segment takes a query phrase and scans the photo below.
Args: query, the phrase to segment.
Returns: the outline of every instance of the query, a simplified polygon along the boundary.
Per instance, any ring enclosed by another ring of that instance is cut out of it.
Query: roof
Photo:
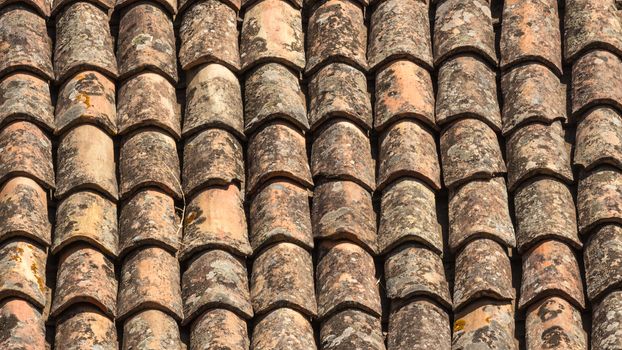
[[[622,21],[616,0],[161,0],[0,0],[0,349],[116,349],[345,350],[456,349],[622,349],[622,220]]]

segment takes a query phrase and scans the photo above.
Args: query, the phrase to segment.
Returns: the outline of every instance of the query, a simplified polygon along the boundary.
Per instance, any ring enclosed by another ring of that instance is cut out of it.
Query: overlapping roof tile
[[[54,108],[51,101],[50,90],[48,83],[36,75],[25,72],[17,72],[7,75],[0,80],[0,125],[4,125],[12,122],[16,120],[26,120],[35,123],[48,130],[54,130]]]

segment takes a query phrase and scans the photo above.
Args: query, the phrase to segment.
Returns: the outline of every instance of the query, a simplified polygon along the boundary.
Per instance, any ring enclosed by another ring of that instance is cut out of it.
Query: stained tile
[[[365,312],[354,309],[347,309],[338,312],[324,321],[320,327],[320,339],[321,349],[326,350],[342,350],[355,349],[384,350],[385,348],[380,319]]]
[[[572,112],[576,119],[593,106],[600,105],[609,105],[615,107],[619,110],[622,110],[622,82],[618,77],[622,75],[622,62],[619,57],[607,51],[599,50],[589,52],[582,56],[573,63],[572,70],[572,88],[571,92],[572,106]]]
[[[174,16],[177,14],[177,10],[178,4],[177,0],[155,0],[154,2],[165,9],[169,14]],[[134,4],[142,2],[139,0],[116,0],[115,10],[118,10],[124,7],[128,7]]]
[[[577,165],[586,171],[590,170],[599,165],[610,164],[622,170],[622,117],[619,112],[614,109],[607,106],[593,109],[587,112],[581,121],[578,123],[576,131],[576,139],[574,155],[574,165]]]
[[[393,309],[389,316],[387,343],[388,350],[405,349],[421,350],[434,348],[443,349],[450,349],[451,345],[451,333],[449,317],[448,313],[442,308],[435,303],[423,298],[416,298],[399,308]]]
[[[239,8],[241,2],[241,7],[246,9],[261,1],[262,0],[224,0],[227,2],[231,2],[233,6],[237,6]],[[306,5],[312,1],[309,0],[284,0],[288,2],[293,6],[298,9],[301,9],[303,6],[303,1],[304,1]]]
[[[17,297],[26,300],[39,308],[45,307],[47,298],[46,273],[46,261],[47,255],[45,249],[26,240],[20,238],[7,241],[0,246],[0,271],[2,271],[2,278],[0,278],[0,300],[6,298]]]
[[[43,317],[40,311],[28,302],[20,299],[10,299],[0,302],[0,322],[3,326],[0,332],[0,347],[4,349],[25,350],[30,350],[45,349],[46,345],[45,336],[46,338],[46,331]]]
[[[220,349],[239,350],[248,350],[250,343],[246,322],[236,314],[226,309],[213,309],[205,312],[192,323],[190,334],[190,350],[216,350]]]
[[[3,77],[0,81],[0,125],[4,125],[16,120],[26,120],[37,124],[49,131],[54,130],[54,108],[51,103],[50,90],[48,83],[35,75],[25,72],[17,72]]]
[[[303,349],[312,350],[317,349],[315,342],[313,329],[309,320],[304,316],[295,310],[287,308],[280,308],[271,312],[257,322],[254,327],[252,339],[252,349],[257,350],[269,350],[273,349],[288,350]]]
[[[39,186],[34,180],[26,177],[15,177],[3,183],[0,187],[0,241],[18,236],[27,238],[38,242],[46,246],[50,246],[52,225],[48,216],[47,195],[44,189]]]
[[[45,0],[53,3],[52,6],[51,13],[52,17],[56,17],[60,11],[64,10],[66,6],[71,4],[80,0]],[[114,9],[115,5],[115,0],[90,0],[89,2],[96,5],[104,10],[108,12]]]
[[[0,7],[7,7],[15,3],[22,3],[26,4],[31,8],[35,10],[39,15],[47,19],[50,15],[51,9],[51,5],[52,1],[48,0],[24,0],[26,1],[20,0],[2,0],[0,3]]]
[[[481,347],[491,349],[501,349],[518,350],[518,340],[514,338],[515,327],[514,318],[514,308],[512,304],[508,302],[498,302],[483,300],[473,304],[456,314],[453,327],[452,349],[468,349]]]
[[[116,329],[113,321],[92,307],[84,306],[78,306],[68,311],[58,322],[56,328],[55,343],[55,348],[62,349],[78,350],[80,348],[110,350],[118,350]]]
[[[618,327],[611,327],[622,322],[622,291],[615,291],[606,296],[602,301],[594,306],[592,317],[592,332],[591,345],[593,350],[601,350],[610,349],[622,346],[622,330]]]
[[[172,317],[158,310],[146,310],[125,321],[123,328],[123,349],[144,349],[148,350],[165,349],[177,350],[182,348],[178,325]]]
[[[587,336],[583,328],[581,314],[574,306],[562,298],[554,297],[550,297],[539,302],[533,305],[527,310],[526,323],[526,339],[527,347],[533,349],[545,349],[560,348],[572,350],[587,349]]]
[[[588,298],[593,301],[601,298],[609,291],[622,285],[622,227],[615,225],[606,225],[596,229],[586,244],[583,256],[584,258],[585,271]]]
[[[582,235],[587,235],[595,226],[605,223],[622,223],[622,189],[622,172],[616,169],[609,167],[600,167],[589,173],[586,177],[579,180],[577,194],[577,204],[579,231]]]

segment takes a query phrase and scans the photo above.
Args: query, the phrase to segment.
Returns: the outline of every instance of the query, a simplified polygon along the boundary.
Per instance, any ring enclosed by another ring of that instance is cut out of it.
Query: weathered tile
[[[246,267],[243,260],[221,250],[209,250],[190,262],[182,278],[182,291],[184,307],[184,319],[183,324],[187,324],[208,309],[219,308],[229,309],[244,319],[249,319],[253,317],[253,312],[250,297]]]
[[[190,350],[216,350],[220,349],[235,350],[248,350],[250,345],[246,322],[236,314],[226,309],[213,309],[205,312],[192,323],[190,334]]]
[[[251,194],[257,191],[259,187],[270,179],[278,177],[284,177],[295,181],[304,187],[311,188],[313,183],[307,159],[305,137],[298,131],[285,123],[275,121],[251,136],[247,148],[247,155],[248,179],[247,192]]]
[[[0,241],[17,236],[24,237],[38,242],[46,246],[50,246],[52,225],[48,216],[47,196],[46,191],[42,188],[32,179],[25,177],[14,177],[0,185]]]
[[[313,264],[311,254],[301,247],[295,244],[285,242],[272,245],[256,255],[253,263],[251,279],[251,298],[255,314],[264,314],[272,310],[285,307],[296,310],[310,317],[314,317],[317,312],[317,308],[314,290]]]
[[[178,4],[177,0],[154,0],[154,4],[155,3],[163,7],[168,13],[174,17],[177,13]],[[138,3],[142,2],[139,0],[116,0],[115,10],[117,11],[124,7],[128,7],[132,5]],[[98,0],[101,1],[103,0]],[[234,1],[236,0],[231,0]]]
[[[417,298],[410,301],[402,307],[393,309],[389,316],[387,347],[390,350],[406,349],[419,350],[432,349],[436,348],[441,349],[450,349],[451,345],[451,332],[449,316],[447,312],[435,303],[423,298]]]
[[[474,119],[462,119],[453,124],[441,134],[440,140],[441,158],[443,169],[444,185],[450,188],[474,179],[486,179],[501,175],[507,171],[501,152],[497,136],[491,128],[481,121]]]
[[[368,51],[369,65],[371,69],[376,69],[389,62],[396,59],[409,59],[423,66],[429,70],[433,70],[433,62],[429,15],[428,14],[429,6],[425,1],[411,0],[390,0],[380,2],[373,12],[371,18],[371,27]]]
[[[27,4],[31,8],[35,10],[39,15],[47,19],[50,15],[52,3],[52,0],[2,0],[0,3],[0,8],[8,7],[12,4],[17,3],[22,3]]]
[[[583,256],[584,260],[587,291],[588,298],[592,301],[599,299],[608,292],[619,287],[622,283],[622,227],[615,225],[605,225],[597,229],[590,237],[586,244]]]
[[[381,323],[378,317],[370,315],[365,312],[354,309],[347,309],[338,312],[324,321],[320,327],[320,339],[321,349],[326,350],[345,350],[354,349],[385,350],[384,339]]]
[[[150,350],[165,349],[178,350],[182,349],[179,328],[174,319],[168,315],[158,310],[146,310],[125,321],[123,328],[123,349],[141,349]]]
[[[46,26],[46,20],[28,7],[23,5],[17,4],[5,8],[0,11],[0,40],[3,44],[0,48],[0,76],[16,70],[25,70],[36,74],[47,80],[54,80],[54,73],[52,67],[52,41],[48,34]]]
[[[508,175],[508,186],[510,191],[514,191],[519,184],[530,178],[540,175],[552,176],[571,184],[573,179],[570,156],[570,147],[564,139],[565,133],[559,121],[549,124],[535,123],[523,126],[510,135],[506,140],[506,147]]]
[[[52,254],[57,254],[70,244],[81,241],[91,245],[113,258],[117,256],[118,250],[117,207],[115,203],[95,192],[87,191],[81,191],[70,195],[58,204],[56,212],[56,219],[53,244],[51,250]]]
[[[54,55],[54,70],[57,82],[62,82],[77,72],[84,71],[88,69],[99,71],[112,78],[116,78],[118,74],[117,64],[113,47],[113,39],[110,31],[108,15],[104,10],[89,2],[77,2],[64,7],[57,17],[56,26],[56,39]]]
[[[554,0],[509,0],[504,3],[500,45],[501,60],[500,65],[504,70],[512,66],[525,62],[539,61],[557,73],[561,75],[562,69],[560,22],[558,11],[558,2]]]
[[[214,0],[196,1],[183,13],[179,30],[179,36],[181,40],[181,45],[179,51],[179,60],[182,68],[186,71],[205,63],[216,63],[236,72],[240,69],[240,62],[238,42],[237,15],[235,10],[228,6],[222,1]]]
[[[20,238],[7,241],[0,246],[0,270],[3,274],[0,278],[0,300],[6,298],[17,297],[26,300],[30,302],[39,308],[46,307],[47,292],[46,279],[46,261],[47,255],[45,249],[26,240]]]
[[[56,349],[76,350],[85,349],[118,350],[117,336],[114,321],[105,316],[99,311],[91,307],[81,305],[71,309],[59,320],[56,326],[56,332],[54,345]]]
[[[185,195],[189,197],[201,189],[213,185],[227,185],[234,182],[244,188],[245,177],[243,147],[239,140],[233,134],[221,129],[209,129],[200,132],[185,140],[182,175],[182,182]]]
[[[438,88],[436,110],[436,122],[440,126],[465,117],[480,119],[496,131],[501,130],[502,120],[497,94],[496,77],[496,72],[478,57],[468,55],[451,58],[440,66],[438,74]],[[472,1],[484,1],[482,0],[468,0]]]
[[[114,318],[117,310],[117,284],[113,262],[96,249],[84,244],[76,244],[70,246],[62,252],[59,259],[56,285],[51,310],[51,316],[55,317],[66,311],[76,310],[76,305],[86,303],[96,307],[108,317]]]
[[[54,195],[58,198],[63,198],[69,194],[79,190],[91,189],[99,192],[114,200],[118,199],[118,189],[116,177],[116,165],[114,151],[114,143],[112,138],[99,128],[89,124],[76,126],[61,137],[57,151],[57,190]]]
[[[160,74],[149,72],[142,72],[130,78],[122,83],[119,90],[118,113],[118,127],[121,134],[143,127],[149,126],[153,126],[161,128],[169,132],[178,139],[181,137],[181,110],[180,105],[177,101],[175,86],[173,85]]]
[[[205,128],[216,127],[231,131],[240,139],[244,139],[244,117],[240,83],[235,75],[227,68],[218,64],[207,64],[189,72],[188,83],[186,90],[186,105],[184,114],[182,135],[185,137]]]
[[[316,286],[318,302],[318,316],[323,319],[341,310],[351,308],[357,308],[377,317],[381,316],[381,309],[379,291],[379,287],[376,281],[374,261],[371,255],[357,245],[346,241],[339,242],[333,241],[321,241],[320,246],[320,257],[316,269]]]
[[[46,331],[44,322],[44,318],[39,310],[28,302],[20,299],[10,299],[0,302],[0,324],[3,325],[0,335],[0,348],[18,350],[32,350],[45,349],[46,345]]]
[[[176,256],[161,248],[151,246],[136,250],[128,255],[123,262],[120,278],[118,301],[118,320],[126,318],[140,311],[148,309],[158,309],[168,314],[179,322],[183,317],[180,278],[180,266]]]
[[[455,315],[453,330],[452,349],[499,349],[518,350],[518,340],[514,338],[515,327],[514,320],[514,306],[508,302],[498,302],[483,300],[469,306]]]
[[[271,312],[264,317],[257,321],[254,327],[252,338],[252,349],[257,350],[270,350],[274,349],[287,350],[293,350],[300,349],[313,350],[317,349],[315,342],[313,329],[309,320],[304,316],[295,310],[287,308],[280,308]]]
[[[562,122],[566,122],[566,86],[562,84],[557,76],[548,68],[540,64],[530,64],[520,65],[510,70],[502,76],[501,85],[503,96],[503,134],[507,135],[526,124],[535,122],[550,123],[558,120]]]
[[[0,81],[0,126],[7,124],[16,120],[26,120],[37,124],[49,131],[54,130],[54,108],[51,101],[49,83],[35,75],[25,72],[16,72],[3,77]]]
[[[367,70],[366,48],[367,40],[367,29],[364,22],[364,15],[361,6],[348,0],[329,0],[324,2],[314,11],[309,19],[306,33],[307,47],[307,56],[306,73],[311,74],[323,65],[332,62],[339,62],[346,63],[364,72]]]
[[[261,188],[250,202],[250,242],[254,250],[258,250],[262,246],[277,242],[285,241],[297,244],[308,249],[312,249],[314,245],[313,239],[309,205],[309,191],[294,182],[282,180],[276,180]]]
[[[594,106],[607,104],[617,108],[618,110],[622,110],[622,80],[618,79],[622,74],[622,62],[620,58],[610,52],[601,50],[595,50],[587,53],[574,62],[572,68],[572,88],[571,92],[572,106],[572,112],[576,120],[586,111]]]
[[[543,298],[550,296],[558,296],[562,297],[579,308],[583,309],[585,305],[582,279],[577,261],[572,250],[565,244],[559,241],[549,240],[539,244],[523,255],[521,292],[518,304],[519,309],[524,308]]]
[[[248,237],[247,223],[243,204],[244,200],[243,195],[235,184],[231,184],[224,186],[213,186],[200,192],[190,200],[186,208],[183,243],[180,257],[183,261],[193,254],[202,250],[213,248],[224,249],[242,257],[250,256],[252,252]]]
[[[58,13],[63,10],[68,5],[75,2],[79,2],[79,0],[45,0],[52,3],[51,16],[54,17],[58,16]],[[115,5],[115,0],[89,0],[89,2],[96,5],[104,10],[109,13],[114,9]]]
[[[249,73],[245,83],[245,130],[248,135],[256,129],[270,121],[277,119],[285,120],[293,124],[302,130],[309,130],[309,123],[307,119],[305,95],[302,91],[298,77],[286,67],[275,63],[268,63]]]
[[[398,178],[406,176],[420,179],[437,191],[441,188],[441,172],[434,135],[431,131],[415,121],[407,120],[400,120],[390,126],[380,135],[379,144],[379,166],[377,182],[377,189],[380,190]]]
[[[147,245],[155,245],[174,253],[178,251],[181,242],[182,230],[180,220],[177,215],[175,205],[173,198],[155,189],[145,189],[139,191],[129,198],[120,209],[119,228],[119,256],[122,257],[132,250]]]
[[[25,176],[33,179],[46,189],[50,189],[55,187],[53,164],[52,163],[52,144],[50,138],[35,125],[28,122],[18,121],[7,126],[0,130],[0,182],[4,182],[11,177],[16,176]]]
[[[622,172],[616,169],[609,167],[600,167],[589,173],[586,177],[579,180],[577,194],[577,208],[578,214],[579,232],[583,235],[589,234],[592,228],[604,223],[622,223]]]
[[[301,11],[291,6],[287,1],[277,0],[263,0],[245,11],[241,34],[240,57],[242,68],[244,70],[265,62],[275,62],[283,64],[301,72],[305,66],[304,37],[302,26]]]
[[[577,165],[586,171],[590,170],[599,165],[610,164],[622,170],[622,117],[619,112],[614,109],[607,106],[592,109],[586,113],[582,120],[578,123],[576,131],[576,138],[574,154],[574,165]]]
[[[593,310],[592,321],[592,334],[591,345],[593,350],[601,350],[618,348],[622,346],[622,329],[618,326],[622,321],[622,291],[614,291],[605,297],[600,303],[596,304]]]
[[[77,73],[69,78],[60,88],[56,105],[55,116],[56,129],[55,133],[59,135],[64,133],[71,128],[77,125],[84,124],[93,124],[102,128],[113,137],[117,132],[117,115],[115,103],[115,96],[116,92],[114,82],[107,77],[96,71],[90,70]]]
[[[372,109],[370,96],[367,90],[367,79],[364,73],[349,65],[342,63],[333,63],[325,66],[315,73],[309,82],[309,88],[310,106],[309,119],[312,129],[315,129],[323,123],[333,117],[341,117],[346,118],[366,129],[372,129]]]
[[[122,10],[119,23],[119,33],[117,45],[117,59],[119,70],[119,78],[124,79],[137,74],[146,70],[154,71],[162,75],[174,83],[178,81],[175,39],[172,21],[164,10],[158,5],[147,2],[134,4],[127,8]]]
[[[490,63],[496,66],[497,60],[495,49],[495,35],[493,29],[489,0],[447,0],[439,3],[436,9],[434,32],[434,61],[436,66],[452,55],[468,52],[480,55]]]
[[[247,9],[257,3],[261,1],[262,0],[225,0],[225,2],[229,2],[234,3],[233,6],[237,6],[239,10],[240,6],[245,9]],[[309,0],[284,0],[287,1],[293,6],[297,9],[302,9],[303,5],[303,1],[305,1],[305,6],[311,1]]]
[[[314,178],[347,180],[354,181],[369,191],[373,191],[375,187],[375,165],[372,157],[370,141],[364,131],[347,120],[337,119],[327,123],[317,131],[312,145],[311,164],[312,173]]]
[[[562,298],[554,297],[550,297],[539,302],[533,305],[527,310],[526,323],[526,337],[527,348],[532,349],[555,349],[553,348],[573,350],[587,349],[587,336],[583,328],[581,314],[574,306]]]
[[[166,193],[178,199],[182,197],[182,191],[180,177],[180,165],[175,140],[167,134],[154,129],[143,129],[125,137],[121,144],[119,160],[120,178],[120,197],[125,198],[142,187],[158,187]]]
[[[417,64],[407,60],[397,60],[387,65],[376,74],[375,95],[375,108],[374,127],[378,130],[382,130],[396,120],[404,118],[410,118],[418,120],[432,128],[436,128],[435,113],[435,100],[432,79],[429,72]]]
[[[509,259],[503,247],[496,242],[488,239],[478,239],[466,244],[464,248],[456,255],[456,259],[454,293],[454,310],[461,309],[473,301],[480,298],[487,298],[500,301],[512,301],[515,297],[515,291],[512,285],[512,273]]]
[[[233,9],[236,13],[240,12],[243,3],[247,1],[252,1],[250,0],[222,0],[221,2],[227,5]],[[178,13],[181,14],[190,6],[198,0],[179,0]]]

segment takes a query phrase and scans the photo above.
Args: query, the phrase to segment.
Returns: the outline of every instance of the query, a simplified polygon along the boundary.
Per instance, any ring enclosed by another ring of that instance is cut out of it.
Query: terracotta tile
[[[581,121],[577,126],[576,133],[576,139],[574,155],[574,164],[587,171],[592,169],[599,165],[609,164],[622,169],[622,117],[619,112],[612,108],[605,106],[588,111]]]
[[[426,296],[431,298],[438,302],[445,307],[451,308],[452,302],[449,291],[448,282],[446,278],[442,258],[437,253],[422,246],[414,244],[407,244],[397,249],[388,255],[385,261],[384,267],[387,297],[391,299],[407,300],[415,296]]]
[[[72,194],[58,204],[53,242],[51,252],[57,254],[70,244],[77,242],[85,242],[95,247],[103,253],[108,255],[112,258],[116,258],[118,251],[117,208],[115,203],[95,192],[84,191]]]
[[[560,122],[555,122],[550,125],[535,123],[524,126],[512,133],[506,140],[506,148],[508,175],[508,186],[510,191],[514,191],[517,186],[528,179],[540,175],[552,176],[568,183],[573,183],[570,155],[570,147],[564,139],[565,133]]]
[[[226,1],[236,3],[238,8],[240,7],[240,2],[242,7],[246,9],[247,9],[257,3],[261,1],[262,0],[224,0]],[[306,6],[309,1],[307,0],[286,0],[284,1],[288,1],[291,5],[297,9],[302,9],[303,5],[303,1],[304,1]]]
[[[295,181],[305,187],[309,188],[313,186],[313,182],[307,160],[305,138],[301,133],[287,124],[280,122],[270,124],[253,135],[250,139],[247,148],[248,185],[247,190],[249,194],[256,192],[262,184],[273,178],[284,177]]]
[[[159,73],[174,83],[178,81],[175,39],[172,21],[164,10],[158,5],[150,3],[135,3],[120,12],[119,33],[117,45],[117,60],[119,68],[119,78],[123,79],[147,70]]]
[[[404,118],[410,118],[418,120],[432,128],[436,128],[435,115],[435,100],[432,80],[429,72],[420,66],[407,60],[398,60],[387,65],[376,74],[375,95],[375,110],[374,127],[378,130],[382,130],[396,120]]]
[[[147,310],[139,313],[125,322],[123,328],[123,349],[144,349],[148,350],[165,349],[177,350],[182,349],[182,347],[178,325],[172,317],[158,310]]]
[[[25,176],[33,179],[46,189],[50,189],[55,187],[53,166],[52,161],[52,146],[50,138],[36,126],[28,122],[19,121],[11,124],[0,130],[0,170],[0,183],[5,181],[9,178],[15,176]]]
[[[579,231],[582,235],[587,235],[595,227],[604,223],[622,223],[622,172],[616,169],[608,167],[601,167],[591,172],[584,178],[579,180],[578,185],[577,204]]]
[[[33,9],[41,16],[46,18],[50,16],[51,9],[51,5],[52,1],[50,0],[2,0],[0,3],[0,8],[8,7],[12,4],[19,3],[23,3],[28,5],[28,7]]]
[[[609,52],[600,50],[595,50],[587,53],[574,62],[572,69],[572,88],[571,92],[572,104],[572,111],[576,119],[593,106],[607,104],[622,110],[622,82],[618,77],[622,75],[622,62],[620,58]]]
[[[73,308],[62,318],[58,322],[56,327],[55,344],[55,349],[66,349],[70,350],[89,349],[118,350],[117,336],[114,322],[93,308],[84,306],[78,306]]]
[[[317,308],[314,290],[313,264],[311,254],[303,248],[295,244],[285,242],[272,245],[256,255],[253,264],[251,279],[251,298],[255,314],[264,314],[275,309],[285,307],[294,309],[310,317],[314,317],[317,313]]]
[[[380,135],[379,144],[379,166],[377,184],[377,189],[380,190],[400,177],[408,176],[420,179],[437,191],[441,188],[441,171],[437,151],[437,147],[433,133],[417,122],[409,120],[400,120],[390,126]]]
[[[231,131],[240,139],[244,139],[244,122],[243,107],[240,84],[236,76],[227,68],[218,64],[208,64],[190,72],[187,78],[189,82],[186,89],[186,103],[182,134],[185,137],[205,128],[214,127],[222,128]]]
[[[542,63],[558,74],[562,74],[560,21],[558,11],[558,3],[554,0],[511,0],[504,3],[500,45],[501,60],[500,65],[503,70],[520,63],[537,61]]]
[[[92,125],[86,124],[75,127],[65,134],[60,140],[57,152],[57,190],[54,195],[58,198],[63,198],[69,194],[79,190],[91,189],[99,192],[114,200],[118,199],[118,193],[116,175],[116,166],[113,139],[102,130]]]
[[[0,347],[4,349],[25,350],[30,350],[45,349],[46,343],[45,339],[46,335],[46,331],[43,316],[39,310],[26,301],[18,299],[8,299],[0,303],[0,322],[3,326],[0,332]]]
[[[297,244],[307,249],[312,249],[314,245],[313,239],[309,205],[309,191],[292,181],[275,180],[260,189],[250,202],[250,240],[252,247],[256,251],[265,245],[277,242],[285,241]]]
[[[0,126],[7,124],[16,120],[26,120],[37,124],[49,131],[54,130],[54,108],[51,102],[50,91],[48,83],[35,75],[25,72],[17,72],[3,77],[0,81]]]
[[[236,13],[240,12],[243,2],[248,1],[246,0],[222,0],[221,2],[227,5],[232,8],[235,12]],[[179,6],[178,13],[181,14],[190,6],[196,2],[198,0],[180,0],[179,2]]]
[[[376,217],[373,206],[371,194],[362,187],[352,181],[329,181],[317,185],[314,190],[312,216],[314,239],[348,240],[358,244],[373,254],[377,253]]]
[[[245,11],[241,34],[240,57],[243,71],[264,62],[275,62],[283,64],[301,72],[305,66],[304,37],[302,26],[301,11],[291,6],[289,2],[280,0],[262,0]]]
[[[56,28],[56,41],[54,55],[54,69],[57,81],[62,82],[77,72],[89,69],[99,71],[113,78],[117,78],[118,72],[113,46],[113,40],[108,22],[109,18],[106,12],[95,5],[85,2],[77,2],[64,7],[57,17]]]
[[[512,301],[515,297],[515,291],[512,285],[512,273],[509,259],[503,247],[494,241],[487,239],[477,239],[467,244],[456,256],[456,260],[454,288],[454,310],[461,309],[475,300],[481,298],[488,298],[500,301]]]
[[[311,167],[314,178],[347,180],[354,181],[369,191],[373,191],[375,187],[375,164],[372,158],[370,141],[364,131],[350,122],[340,118],[325,124],[314,136],[311,157]]]
[[[357,308],[377,317],[381,316],[381,309],[378,285],[376,279],[374,262],[372,256],[356,244],[347,242],[323,241],[320,245],[320,257],[316,269],[317,296],[319,317],[323,319],[341,310],[351,308]]]
[[[108,317],[114,318],[116,314],[117,292],[117,284],[113,262],[95,248],[82,244],[76,244],[65,249],[60,256],[58,264],[57,281],[54,291],[54,298],[51,309],[51,316],[55,317],[66,311],[76,311],[76,304],[87,303],[96,307]]]
[[[190,197],[199,190],[207,186],[218,185],[227,185],[232,182],[240,185],[244,188],[245,177],[243,147],[238,139],[230,133],[221,129],[209,129],[198,133],[185,140],[182,176],[183,188],[186,196]]]
[[[178,321],[183,318],[180,277],[180,267],[177,258],[169,252],[158,247],[151,246],[139,249],[129,254],[123,262],[120,278],[118,301],[118,319],[120,320],[147,309],[158,309],[168,314]]]
[[[432,349],[436,348],[441,349],[451,349],[451,332],[449,316],[447,312],[435,303],[423,298],[418,298],[411,301],[402,307],[392,310],[389,316],[387,343],[387,348],[391,350],[398,349],[410,349],[417,350]]]
[[[45,249],[20,238],[7,241],[0,246],[0,271],[2,271],[2,276],[0,279],[0,300],[6,298],[17,297],[28,301],[32,303],[37,307],[41,308],[45,307],[47,297],[46,274],[46,261],[47,255]]]
[[[372,109],[370,95],[367,90],[367,80],[364,73],[355,68],[343,63],[333,63],[322,67],[309,81],[310,112],[309,117],[311,128],[315,129],[323,123],[333,117],[342,117],[350,120],[367,130],[372,128]]]
[[[185,215],[183,244],[180,256],[183,261],[195,253],[210,248],[215,248],[227,250],[236,255],[243,257],[251,255],[252,251],[248,238],[248,234],[243,195],[234,183],[226,186],[210,187],[199,193],[189,201]]]
[[[371,18],[371,27],[368,51],[369,64],[371,69],[376,69],[393,60],[405,58],[413,61],[429,70],[433,70],[433,62],[429,15],[428,14],[429,6],[425,1],[411,0],[389,0],[380,2],[373,12]]]
[[[245,83],[245,130],[248,135],[256,129],[272,120],[279,119],[285,120],[293,124],[302,130],[309,130],[309,123],[307,119],[305,95],[302,91],[298,77],[286,67],[275,63],[268,63],[249,73]]]
[[[123,134],[136,129],[147,126],[153,126],[161,128],[167,131],[178,139],[181,137],[181,110],[180,105],[177,101],[175,87],[160,74],[148,72],[143,72],[128,79],[120,85],[118,106],[118,122],[119,132]]]
[[[552,297],[543,300],[533,305],[527,310],[526,323],[526,338],[527,348],[534,349],[546,349],[561,348],[570,350],[577,349],[587,349],[587,337],[582,325],[581,313],[571,304],[561,298],[556,297]]]
[[[617,9],[613,0],[573,0],[567,2],[565,6],[565,18],[564,22],[565,30],[565,50],[564,55],[566,60],[570,62],[576,60],[580,55],[589,50],[594,48],[607,49],[620,54],[622,51],[622,26]]]
[[[619,327],[613,325],[619,325],[622,320],[622,291],[614,291],[607,296],[599,303],[595,305],[592,317],[592,334],[591,343],[592,349],[597,350],[612,349],[622,346],[622,332]]]
[[[0,11],[0,42],[4,43],[0,49],[0,75],[4,75],[12,71],[19,70],[26,70],[36,74],[47,80],[54,80],[54,73],[52,67],[52,41],[48,34],[46,26],[46,20],[27,6],[16,4],[5,8]]]
[[[316,5],[322,3],[322,0],[289,0],[291,1],[300,3],[304,3],[304,7],[313,10],[315,10]],[[367,6],[375,1],[380,1],[378,0],[353,0],[352,2],[356,3],[363,7]],[[247,2],[256,1],[254,0],[242,0]],[[424,1],[428,1],[426,0],[421,0]]]
[[[55,133],[59,135],[64,133],[71,128],[77,125],[84,124],[93,124],[102,128],[113,137],[117,132],[117,113],[115,103],[115,97],[116,93],[114,81],[96,71],[91,70],[78,73],[69,78],[61,87],[59,91],[55,114],[56,129]]]
[[[46,0],[52,3],[52,7],[51,12],[52,17],[55,17],[68,5],[75,2],[79,2],[81,0]],[[115,5],[115,0],[89,0],[89,2],[101,8],[105,11],[109,13],[114,9]]]
[[[452,349],[468,349],[472,348],[499,349],[518,350],[518,342],[514,337],[515,326],[514,321],[514,306],[510,303],[489,301],[483,300],[469,306],[455,315],[453,330]]]
[[[182,191],[180,177],[180,165],[175,140],[167,134],[153,129],[141,129],[142,131],[129,134],[121,143],[119,162],[120,176],[120,196],[124,198],[141,188],[153,186],[178,199],[182,197]]]
[[[517,128],[532,122],[551,123],[558,120],[562,122],[566,122],[566,86],[562,84],[557,76],[548,68],[540,64],[525,64],[513,68],[503,75],[501,81],[501,86],[503,94],[503,134],[508,135]]]
[[[462,119],[453,124],[441,134],[440,140],[441,158],[443,169],[444,185],[450,188],[473,179],[485,179],[501,175],[506,172],[506,168],[495,132],[483,122],[475,119]]]
[[[237,73],[240,68],[240,62],[238,42],[237,16],[236,11],[221,1],[216,0],[194,1],[183,14],[179,31],[179,36],[181,40],[181,45],[179,51],[179,60],[182,68],[186,71],[201,64],[208,63],[215,63],[223,65]]]
[[[576,306],[583,309],[585,305],[583,290],[583,285],[577,261],[572,250],[565,244],[557,241],[549,240],[539,244],[523,255],[521,292],[518,306],[519,310],[541,299],[550,296],[558,296],[562,297]]]
[[[496,72],[477,56],[466,55],[452,58],[441,65],[438,72],[438,88],[436,110],[436,122],[440,126],[465,117],[478,119],[486,123],[496,131],[501,131],[502,119],[497,95]],[[443,3],[452,2],[456,0],[450,0]],[[471,1],[485,1],[483,0],[467,0]]]
[[[176,16],[177,12],[178,5],[177,0],[156,0],[153,2],[163,7],[167,11],[169,15]],[[118,10],[124,7],[128,7],[132,5],[138,3],[142,2],[139,0],[116,0],[115,10]]]
[[[317,349],[315,342],[313,329],[309,320],[304,316],[298,312],[288,308],[280,308],[271,312],[257,322],[254,327],[252,339],[252,349],[257,350],[269,350],[273,349],[288,350],[304,349],[313,350]],[[242,349],[237,347],[234,349]]]
[[[50,246],[52,225],[48,216],[47,195],[44,189],[39,186],[36,182],[29,178],[23,177],[15,177],[3,183],[0,187],[0,241],[13,237],[19,236],[34,240],[46,246]]]
[[[190,350],[216,350],[220,349],[237,350],[248,350],[250,345],[246,322],[236,314],[226,309],[213,309],[207,311],[200,316],[192,324],[190,335]]]
[[[367,30],[364,20],[364,15],[361,7],[354,2],[346,0],[329,0],[322,3],[309,18],[306,35],[307,45],[307,59],[306,70],[307,74],[311,74],[323,65],[332,62],[339,62],[346,63],[364,72],[368,69],[366,56]]]
[[[599,299],[604,296],[607,292],[622,285],[622,227],[615,225],[606,225],[600,227],[595,231],[587,242],[584,252],[584,260],[588,298],[592,301]]]
[[[383,190],[381,198],[380,222],[378,232],[378,238],[379,254],[386,254],[395,247],[405,242],[417,242],[425,245],[441,256],[443,252],[443,238],[440,224],[437,218],[435,194],[433,190],[419,180],[404,178],[395,182]]]
[[[321,349],[326,350],[341,350],[356,349],[385,350],[384,339],[380,319],[365,312],[354,309],[347,309],[338,312],[323,322],[320,329],[320,339]]]
[[[434,61],[436,66],[451,56],[460,53],[470,52],[481,56],[490,63],[496,66],[497,60],[495,49],[495,35],[493,29],[490,5],[487,0],[448,0],[437,4],[434,29]]]
[[[147,245],[154,245],[170,251],[172,253],[176,253],[180,247],[181,241],[182,231],[180,219],[177,214],[173,198],[155,189],[145,189],[139,191],[125,202],[123,206],[120,210],[119,229],[119,257],[124,256],[132,250]]]
[[[227,308],[246,320],[254,317],[251,303],[245,262],[241,259],[221,250],[210,250],[200,255],[189,264],[182,278],[182,290],[185,318],[182,324],[187,324],[206,310],[217,308]]]

